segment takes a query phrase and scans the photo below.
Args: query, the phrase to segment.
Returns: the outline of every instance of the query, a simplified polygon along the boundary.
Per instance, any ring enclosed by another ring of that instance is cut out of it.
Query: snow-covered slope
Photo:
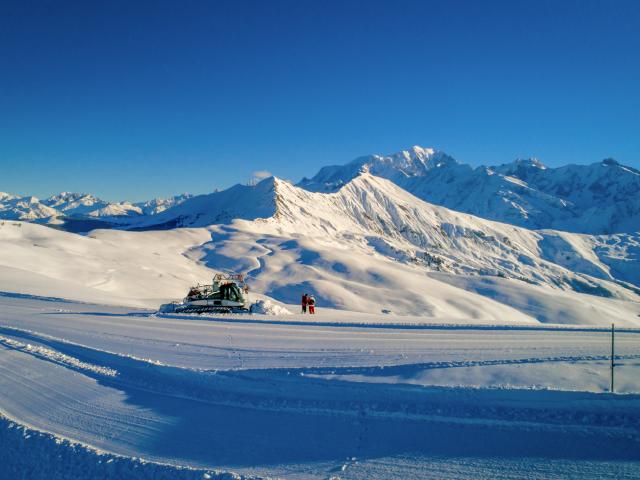
[[[177,226],[199,227],[228,222],[232,219],[256,220],[261,219],[281,234],[304,236],[332,242],[339,246],[363,245],[378,254],[401,262],[420,266],[426,269],[460,274],[491,275],[623,299],[637,299],[637,289],[621,281],[635,283],[638,279],[627,271],[619,278],[598,258],[593,237],[549,231],[537,232],[464,214],[424,202],[387,180],[368,173],[362,173],[334,193],[327,194],[307,191],[275,178],[266,179],[255,186],[237,186],[229,190],[195,198],[146,221],[140,227],[156,229]]]
[[[202,227],[214,224],[228,223],[235,219],[247,219],[251,220],[262,217],[268,217],[274,215],[276,211],[276,195],[275,184],[280,181],[271,177],[253,185],[244,185],[238,184],[226,190],[204,195],[200,195],[186,199],[180,204],[156,214],[132,221],[128,228],[135,229],[166,229],[180,227]]]
[[[235,263],[247,266],[242,271],[251,270],[252,286],[256,293],[266,290],[278,299],[295,302],[303,285],[297,284],[301,274],[314,276],[305,278],[310,288],[317,284],[324,307],[333,305],[351,310],[380,313],[380,306],[395,304],[396,312],[402,314],[412,313],[433,318],[439,317],[446,321],[469,321],[530,323],[533,319],[511,308],[478,295],[470,294],[407,269],[403,264],[390,261],[376,262],[365,252],[354,251],[345,268],[355,269],[356,264],[371,263],[366,276],[359,281],[324,272],[324,267],[295,266],[289,271],[280,270],[277,276],[272,276],[273,270],[289,261],[294,250],[293,244],[283,245],[267,263],[261,258],[264,253],[263,240],[286,243],[284,239],[260,232],[259,226],[271,230],[273,226],[239,221],[241,228],[217,229],[177,229],[169,231],[127,232],[116,230],[97,230],[87,237],[28,223],[6,223],[0,226],[0,290],[25,294],[59,297],[102,303],[154,307],[165,301],[182,298],[191,284],[209,281],[214,271],[204,265],[220,270],[229,268]],[[395,294],[387,288],[395,286],[394,282],[407,282],[407,288]],[[367,286],[364,281],[377,275],[379,283]],[[262,263],[267,267],[262,276],[253,267]],[[319,247],[312,245],[313,249],[323,252]],[[245,256],[245,249],[252,251]]]
[[[373,155],[359,158],[343,166],[324,167],[311,179],[305,178],[298,184],[308,190],[326,192],[335,191],[365,170],[388,179],[422,199],[439,205],[485,218],[534,229],[548,228],[582,233],[605,234],[624,232],[637,232],[640,228],[640,172],[609,159],[590,165],[570,165],[558,168],[548,168],[535,159],[523,160],[500,166],[475,168],[459,163],[445,153],[416,146],[409,150],[386,156]]]
[[[59,297],[106,304],[120,304],[153,307],[170,298],[183,296],[190,285],[210,279],[211,274],[208,269],[185,258],[183,252],[208,240],[210,236],[207,231],[143,232],[135,234],[113,230],[98,230],[87,236],[61,231],[35,224],[19,222],[0,222],[0,291],[17,292],[35,295]]]

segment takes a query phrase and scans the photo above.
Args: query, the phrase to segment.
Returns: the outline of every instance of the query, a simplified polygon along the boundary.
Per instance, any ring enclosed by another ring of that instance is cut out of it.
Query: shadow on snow
[[[242,467],[335,460],[341,461],[348,457],[367,458],[408,454],[420,456],[520,458],[529,457],[612,460],[640,460],[637,405],[640,397],[636,395],[615,396],[576,392],[512,390],[481,390],[339,381],[306,376],[303,369],[279,369],[214,372],[192,370],[155,364],[40,336],[12,328],[0,327],[0,334],[39,344],[86,362],[116,369],[119,375],[110,377],[64,364],[65,368],[74,369],[106,386],[126,393],[126,402],[140,409],[153,412],[163,420],[153,427],[151,436],[128,438],[126,430],[118,432],[118,444],[130,442],[139,456],[201,466]],[[615,433],[616,429],[624,429],[624,433]]]

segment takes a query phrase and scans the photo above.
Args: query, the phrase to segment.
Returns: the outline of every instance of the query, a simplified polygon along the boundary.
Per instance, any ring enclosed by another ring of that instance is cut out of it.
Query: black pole
[[[610,381],[610,392],[614,394],[614,365],[615,367],[614,358],[614,336],[615,334],[614,325],[612,322],[611,333],[611,355],[610,366],[611,370]]]

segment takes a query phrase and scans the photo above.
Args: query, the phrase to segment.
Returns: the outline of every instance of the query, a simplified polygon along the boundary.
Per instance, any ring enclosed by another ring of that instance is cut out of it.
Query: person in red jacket
[[[304,315],[307,311],[308,300],[309,298],[307,293],[306,293],[304,293],[301,300],[302,312]]]
[[[310,314],[315,314],[315,298],[312,294],[310,297],[309,295],[307,302]]]

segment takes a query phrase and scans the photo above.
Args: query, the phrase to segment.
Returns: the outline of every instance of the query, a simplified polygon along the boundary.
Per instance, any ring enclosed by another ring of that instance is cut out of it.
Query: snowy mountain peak
[[[5,192],[4,192],[0,192],[0,201],[11,200],[19,197],[16,196]]]
[[[435,149],[422,147],[418,145],[413,145],[410,150],[416,155],[433,155],[436,151]]]
[[[202,227],[211,225],[229,223],[235,219],[252,220],[273,217],[277,212],[278,202],[282,187],[288,183],[275,177],[268,177],[253,185],[237,184],[225,190],[191,197],[178,204],[159,213],[132,220],[128,228],[135,230],[169,229],[180,227]]]
[[[384,156],[378,155],[372,155],[368,157],[361,157],[353,162],[364,162],[375,175],[376,171],[384,170],[389,167],[401,170],[405,175],[410,176],[420,175],[425,171],[431,168],[438,166],[444,161],[453,161],[455,164],[455,160],[442,151],[438,151],[432,148],[426,148],[416,145],[407,150]]]
[[[619,164],[610,158],[594,165],[570,165],[551,169],[535,158],[518,159],[510,163],[495,166],[474,168],[460,163],[442,151],[415,146],[410,149],[386,156],[374,155],[358,158],[342,166],[323,167],[312,179],[305,178],[297,185],[313,192],[335,192],[363,171],[388,179],[423,200],[477,216],[534,229],[549,228],[583,233],[602,234],[640,231],[640,171]]]
[[[67,192],[65,191],[43,200],[43,203],[48,206],[54,208],[64,211],[76,209],[79,207],[89,207],[98,204],[106,205],[108,203],[92,195],[83,193],[71,192]]]
[[[84,193],[64,191],[56,195],[52,195],[49,199],[54,200],[76,200],[90,195]]]
[[[290,184],[287,181],[275,176],[271,176],[263,179],[259,181],[256,185],[261,185],[261,188],[268,188],[272,187],[276,188],[281,185],[286,184]]]
[[[416,145],[415,145],[407,151],[402,151],[401,153],[407,156],[411,159],[425,161],[432,157],[436,154],[436,150],[432,148],[426,148]]]
[[[362,170],[381,177],[387,178],[393,181],[419,176],[424,176],[428,170],[449,165],[457,165],[457,161],[445,153],[434,149],[421,147],[416,145],[407,150],[403,150],[389,155],[370,155],[357,158],[343,166],[333,166],[323,167],[313,179],[303,178],[298,185],[310,191],[326,192],[335,191],[358,175]]]

